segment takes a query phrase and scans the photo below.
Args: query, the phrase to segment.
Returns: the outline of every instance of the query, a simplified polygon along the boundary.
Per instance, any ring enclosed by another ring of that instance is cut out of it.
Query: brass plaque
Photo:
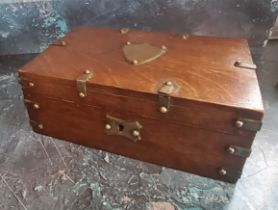
[[[165,46],[157,47],[159,46],[154,46],[150,44],[146,43],[137,44],[128,42],[123,48],[123,52],[127,61],[135,65],[139,65],[143,64],[148,63],[155,60],[161,56],[165,53],[166,53],[167,49]]]

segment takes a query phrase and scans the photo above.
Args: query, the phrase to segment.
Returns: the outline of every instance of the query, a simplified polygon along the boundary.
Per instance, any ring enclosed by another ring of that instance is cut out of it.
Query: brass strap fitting
[[[169,111],[170,107],[171,99],[170,94],[174,91],[175,87],[172,81],[166,81],[161,87],[158,92],[159,100],[158,98],[159,106],[159,111],[162,113],[167,113]]]
[[[76,81],[77,87],[77,89],[79,97],[83,98],[87,97],[87,84],[86,86],[87,81],[91,79],[94,75],[93,71],[87,70],[85,71],[77,77]]]

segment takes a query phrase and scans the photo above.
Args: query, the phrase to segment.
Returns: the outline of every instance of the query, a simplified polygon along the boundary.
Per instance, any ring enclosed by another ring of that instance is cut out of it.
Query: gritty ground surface
[[[272,42],[264,49],[263,56],[257,56],[255,60],[258,66],[258,75],[263,95],[266,112],[263,129],[258,134],[253,146],[252,156],[247,161],[241,178],[236,185],[229,184],[202,177],[149,164],[101,151],[92,149],[43,136],[33,133],[28,123],[28,119],[22,99],[20,88],[17,82],[16,73],[18,66],[32,58],[32,55],[16,56],[0,56],[0,180],[0,209],[44,210],[49,209],[53,210],[110,209],[133,209],[137,210],[152,209],[189,209],[193,210],[206,209],[278,209],[278,132],[277,128],[278,122],[278,89],[273,88],[278,80],[278,73],[277,68],[278,42]]]

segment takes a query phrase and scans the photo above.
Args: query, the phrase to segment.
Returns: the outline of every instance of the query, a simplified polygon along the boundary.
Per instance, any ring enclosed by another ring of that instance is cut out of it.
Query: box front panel
[[[29,101],[38,101],[39,107],[31,103],[26,103],[28,110],[31,122],[35,131],[42,134],[103,150],[140,160],[157,164],[225,181],[234,182],[240,177],[241,171],[245,161],[244,157],[232,154],[227,149],[230,145],[248,150],[253,137],[236,136],[209,131],[192,127],[189,127],[165,121],[161,121],[139,117],[131,113],[118,112],[112,108],[108,111],[101,107],[84,105],[78,104],[71,101],[62,101],[41,97],[34,97],[28,96]],[[120,134],[111,135],[107,135],[107,114],[123,121],[122,127],[116,128],[124,131],[125,122],[138,122],[142,127],[139,134],[142,139],[135,141]]]

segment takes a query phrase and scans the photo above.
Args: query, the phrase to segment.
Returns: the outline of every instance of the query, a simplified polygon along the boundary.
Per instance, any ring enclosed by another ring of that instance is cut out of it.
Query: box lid
[[[179,88],[170,95],[182,99],[188,99],[217,104],[255,110],[262,111],[263,107],[256,72],[248,67],[253,65],[247,41],[242,39],[232,39],[208,37],[192,36],[184,37],[177,35],[171,35],[163,33],[145,32],[131,30],[124,34],[115,29],[101,29],[81,27],[75,30],[62,39],[66,44],[66,46],[51,45],[47,50],[23,67],[21,71],[48,77],[59,78],[66,80],[75,80],[82,71],[88,69],[94,71],[94,78],[87,82],[90,83],[145,93],[157,94],[158,86],[164,81],[173,81]],[[134,43],[147,43],[157,46],[167,46],[167,51],[162,56],[151,62],[141,65],[133,65],[126,60],[122,49],[127,42]],[[240,62],[248,68],[243,68],[235,66],[235,62]]]

